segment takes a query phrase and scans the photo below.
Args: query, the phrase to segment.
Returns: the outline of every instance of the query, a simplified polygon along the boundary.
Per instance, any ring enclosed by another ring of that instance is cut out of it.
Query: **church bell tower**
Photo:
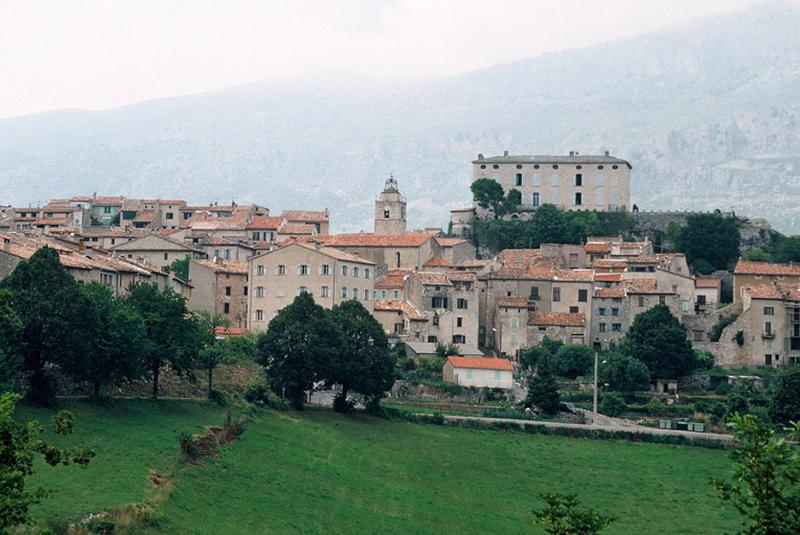
[[[378,196],[375,203],[375,215],[374,234],[390,234],[392,235],[401,234],[406,233],[406,199],[399,193],[397,182],[392,175],[386,180],[384,189]]]

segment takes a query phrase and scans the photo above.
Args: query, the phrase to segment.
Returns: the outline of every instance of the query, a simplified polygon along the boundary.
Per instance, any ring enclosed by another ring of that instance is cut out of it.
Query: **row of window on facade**
[[[430,298],[430,308],[435,309],[442,309],[449,310],[449,305],[450,301],[448,297],[440,296],[434,296]],[[468,300],[463,298],[456,298],[456,308],[464,310],[468,308]]]
[[[358,288],[349,289],[345,287],[341,287],[339,292],[341,298],[345,299],[349,298],[358,299],[363,295],[363,300],[370,301],[370,290],[364,289],[362,294]],[[319,286],[318,297],[327,298],[331,297],[331,288],[328,286]],[[269,297],[266,288],[262,286],[256,286],[254,297],[259,298],[264,298]],[[280,298],[287,296],[284,288],[279,287],[275,289],[275,297]],[[296,291],[297,296],[310,290],[305,286],[299,286]]]
[[[529,185],[535,187],[542,186],[541,176],[537,173],[532,174],[529,180],[526,181],[522,173],[516,173],[514,179],[514,186],[522,186]],[[575,187],[582,187],[587,185],[583,173],[576,173],[571,180],[571,185]],[[594,186],[601,187],[607,185],[603,171],[598,171],[594,178]],[[562,185],[563,180],[561,175],[554,171],[550,178],[551,186],[558,187]],[[609,182],[611,186],[619,186],[619,176],[616,174],[611,174]],[[498,177],[494,174],[492,178],[497,181]]]
[[[362,269],[358,266],[353,266],[341,265],[340,275],[347,277],[371,279],[371,272],[370,268],[364,268]],[[296,274],[302,276],[306,276],[310,274],[310,266],[307,264],[301,264],[296,267]],[[318,274],[324,276],[331,275],[331,266],[328,264],[319,265]],[[281,264],[275,266],[275,275],[285,275],[289,272],[287,265]],[[266,275],[267,271],[267,266],[263,265],[257,265],[255,275],[260,276]]]
[[[598,206],[604,206],[606,202],[605,190],[599,190],[595,192],[594,200],[594,204]],[[572,201],[574,206],[581,206],[585,204],[585,195],[581,192],[576,192],[572,194]],[[530,206],[539,207],[543,202],[540,192],[532,192],[530,198]],[[549,204],[553,204],[558,205],[560,201],[559,190],[552,190]],[[610,205],[616,206],[619,199],[617,191],[612,191],[610,197]],[[523,197],[523,205],[525,200]]]

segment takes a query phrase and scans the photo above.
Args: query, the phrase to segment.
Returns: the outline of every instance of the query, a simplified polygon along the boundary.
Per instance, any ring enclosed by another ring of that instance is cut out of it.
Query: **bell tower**
[[[390,173],[390,177],[386,180],[384,189],[378,196],[375,203],[375,215],[374,234],[402,234],[406,232],[406,199],[399,193],[397,182]]]

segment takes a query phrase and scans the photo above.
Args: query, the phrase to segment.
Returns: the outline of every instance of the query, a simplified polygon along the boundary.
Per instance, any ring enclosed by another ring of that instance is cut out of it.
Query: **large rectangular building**
[[[473,163],[473,181],[483,178],[493,179],[502,185],[506,192],[513,188],[521,192],[523,209],[535,209],[544,204],[553,204],[565,210],[584,210],[613,211],[630,206],[630,177],[632,168],[629,162],[612,156],[606,151],[604,155],[581,155],[573,151],[568,155],[509,155],[507,150],[502,156],[484,157],[481,153]],[[476,205],[476,211],[484,210]]]

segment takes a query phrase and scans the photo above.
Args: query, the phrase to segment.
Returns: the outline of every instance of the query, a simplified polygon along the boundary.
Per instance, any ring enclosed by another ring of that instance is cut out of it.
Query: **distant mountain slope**
[[[126,195],[184,197],[192,201],[226,200],[259,201],[276,210],[292,207],[331,208],[336,230],[369,229],[373,198],[391,170],[411,203],[409,216],[415,226],[447,224],[447,209],[469,203],[470,161],[479,151],[490,155],[506,149],[519,153],[594,152],[607,149],[633,163],[633,201],[642,209],[734,209],[737,213],[765,217],[779,230],[800,232],[800,36],[800,7],[777,3],[704,21],[682,29],[576,50],[570,50],[427,83],[393,85],[367,80],[330,80],[261,83],[198,95],[151,101],[101,112],[62,110],[0,121],[0,201],[20,204],[81,192],[122,193]]]

